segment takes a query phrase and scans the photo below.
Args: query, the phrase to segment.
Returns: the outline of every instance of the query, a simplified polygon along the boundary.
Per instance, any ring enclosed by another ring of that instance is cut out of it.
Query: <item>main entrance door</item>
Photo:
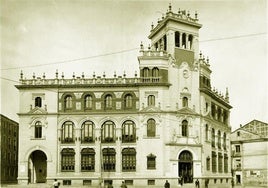
[[[40,151],[41,150],[37,150],[33,152],[32,153],[29,158],[28,171],[29,183],[44,183],[46,182],[47,170],[47,158],[44,152]]]
[[[188,151],[183,151],[179,156],[179,160],[178,168],[179,166],[178,173],[179,177],[182,179],[183,183],[192,183],[193,181],[193,163],[192,154]]]

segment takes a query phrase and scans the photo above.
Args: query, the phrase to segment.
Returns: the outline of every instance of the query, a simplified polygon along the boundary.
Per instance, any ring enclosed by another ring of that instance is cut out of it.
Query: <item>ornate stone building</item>
[[[69,79],[57,73],[54,79],[48,79],[44,76],[27,79],[21,74],[20,84],[16,86],[20,93],[20,109],[19,114],[20,126],[19,175],[18,179],[21,184],[26,183],[50,182],[55,178],[59,179],[64,184],[97,186],[101,183],[119,185],[123,179],[128,185],[141,186],[162,186],[167,178],[173,186],[178,185],[180,181],[191,186],[197,177],[203,185],[228,187],[231,183],[230,154],[229,143],[230,127],[229,120],[231,107],[229,103],[228,90],[225,96],[212,89],[210,78],[211,72],[209,62],[199,51],[199,30],[202,25],[198,23],[197,13],[193,18],[184,11],[173,12],[171,5],[166,13],[155,27],[153,24],[149,36],[151,43],[147,50],[141,43],[138,58],[140,73],[131,78],[115,75],[111,78],[98,76],[94,74],[92,78],[87,78],[83,75]]]
[[[0,125],[0,140],[1,142],[0,146],[1,148],[0,152],[1,159],[0,157],[1,175],[0,182],[2,186],[2,184],[15,183],[17,182],[18,168],[18,139],[19,127],[18,123],[1,114],[0,115],[0,120],[1,118]]]

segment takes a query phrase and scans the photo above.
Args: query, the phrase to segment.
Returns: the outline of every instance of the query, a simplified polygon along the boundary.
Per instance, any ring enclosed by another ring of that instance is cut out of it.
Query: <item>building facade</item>
[[[268,183],[267,179],[268,177],[268,165],[267,161],[268,157],[268,124],[257,120],[254,120],[232,132],[231,135],[232,161],[232,171],[235,184],[239,185],[248,186],[256,186],[256,187],[260,186],[267,187]]]
[[[0,157],[1,155],[0,163],[1,161],[0,167],[1,165],[1,184],[17,183],[18,167],[18,145],[19,127],[18,123],[1,114],[0,115],[0,120],[1,118],[0,125],[0,137],[1,145],[0,143],[1,148],[0,153],[1,151]]]
[[[131,78],[115,75],[111,78],[93,75],[92,78],[85,78],[84,74],[68,79],[56,72],[55,78],[49,80],[44,76],[27,79],[21,74],[20,84],[16,86],[20,94],[20,107],[19,116],[21,128],[20,133],[19,170],[18,182],[22,184],[27,183],[51,182],[55,178],[59,179],[65,185],[88,185],[97,186],[101,183],[119,185],[123,179],[128,185],[139,186],[163,186],[165,180],[169,180],[172,185],[178,185],[181,181],[185,184],[192,184],[198,178],[202,185],[229,187],[231,183],[231,166],[229,137],[231,128],[229,123],[231,107],[229,103],[228,90],[225,96],[212,89],[210,79],[211,72],[209,62],[199,51],[199,30],[202,25],[198,23],[197,13],[194,19],[184,11],[173,12],[171,6],[156,26],[152,25],[149,37],[151,44],[147,49],[141,44],[138,58],[140,73]]]

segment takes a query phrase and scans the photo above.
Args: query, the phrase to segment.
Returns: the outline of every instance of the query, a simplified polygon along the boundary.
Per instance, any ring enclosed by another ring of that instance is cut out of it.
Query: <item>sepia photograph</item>
[[[1,75],[0,112],[1,174],[0,179],[1,187],[12,188],[58,188],[62,187],[125,188],[263,188],[268,186],[268,120],[267,7],[266,0],[106,0],[0,0],[0,45]]]

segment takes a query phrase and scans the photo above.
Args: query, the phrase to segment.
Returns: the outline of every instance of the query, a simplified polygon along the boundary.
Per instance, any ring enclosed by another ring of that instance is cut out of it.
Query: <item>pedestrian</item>
[[[59,188],[60,186],[60,182],[56,181],[58,180],[56,179],[55,178],[53,184],[54,188]]]
[[[123,180],[122,183],[120,187],[123,188],[127,188],[127,186]]]
[[[180,179],[181,186],[183,186],[183,182],[184,180],[182,175]]]
[[[198,178],[195,182],[195,187],[197,188],[201,187],[200,186]]]
[[[164,188],[170,188],[170,184],[167,179],[164,185]]]

